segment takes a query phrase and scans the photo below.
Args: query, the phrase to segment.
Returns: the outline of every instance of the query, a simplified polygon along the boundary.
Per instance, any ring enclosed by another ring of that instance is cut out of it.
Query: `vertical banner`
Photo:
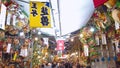
[[[64,50],[64,40],[58,40],[57,43],[57,50]]]
[[[48,2],[39,2],[31,1],[30,4],[30,27],[34,27],[47,28],[51,28],[51,24],[50,11],[50,6],[49,8],[50,3]]]
[[[3,3],[1,6],[1,7],[0,20],[0,28],[4,30],[5,29],[5,25],[6,13],[6,7]]]

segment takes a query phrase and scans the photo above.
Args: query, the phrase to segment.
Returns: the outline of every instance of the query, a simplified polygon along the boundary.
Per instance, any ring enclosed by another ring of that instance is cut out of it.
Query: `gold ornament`
[[[109,0],[104,4],[109,8],[113,8],[115,6],[116,2],[116,0]]]

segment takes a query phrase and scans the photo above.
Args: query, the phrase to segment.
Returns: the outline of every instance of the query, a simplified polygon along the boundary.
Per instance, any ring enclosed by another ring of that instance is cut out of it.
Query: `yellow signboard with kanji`
[[[51,28],[51,24],[50,11],[49,2],[41,2],[31,1],[30,4],[30,27],[33,28],[39,27],[42,28]]]

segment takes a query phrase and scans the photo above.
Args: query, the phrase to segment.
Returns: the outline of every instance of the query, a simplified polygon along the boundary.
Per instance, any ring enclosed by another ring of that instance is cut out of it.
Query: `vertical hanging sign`
[[[58,40],[57,43],[57,50],[64,50],[64,40]]]
[[[4,30],[5,29],[5,25],[6,13],[6,7],[3,3],[1,6],[1,7],[0,20],[0,28]]]
[[[49,2],[39,2],[31,1],[30,4],[30,27],[34,27],[37,28],[35,27],[46,28],[51,28],[51,22],[50,13],[50,9],[49,4],[50,6]]]
[[[84,45],[84,52],[85,56],[89,56],[89,52],[88,45]]]

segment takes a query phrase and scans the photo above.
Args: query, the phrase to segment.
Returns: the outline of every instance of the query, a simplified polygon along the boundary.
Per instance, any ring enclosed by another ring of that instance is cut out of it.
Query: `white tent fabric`
[[[85,1],[81,0],[59,0],[60,2],[60,15],[61,25],[61,29],[62,35],[64,35],[68,33],[70,33],[81,28],[87,23],[91,16],[94,10],[94,7],[93,0],[83,0]]]

